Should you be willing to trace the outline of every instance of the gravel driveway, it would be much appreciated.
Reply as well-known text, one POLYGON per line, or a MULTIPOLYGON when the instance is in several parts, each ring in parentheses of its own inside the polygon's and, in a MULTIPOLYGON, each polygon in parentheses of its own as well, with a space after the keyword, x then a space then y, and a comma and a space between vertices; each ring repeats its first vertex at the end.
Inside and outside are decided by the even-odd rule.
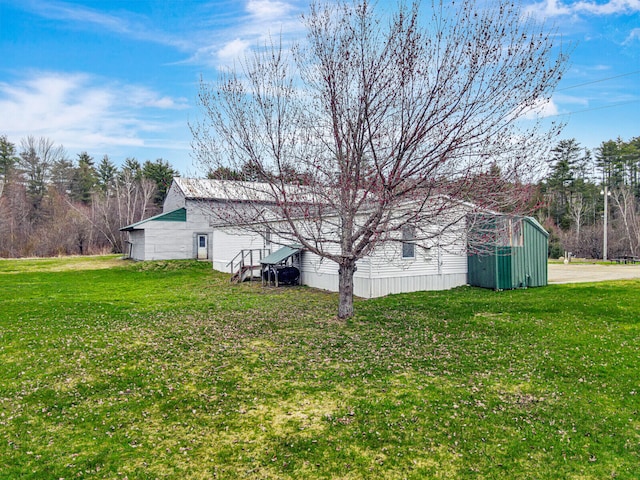
POLYGON ((627 279, 640 279, 640 264, 628 265, 573 264, 548 264, 548 283, 568 283, 591 282, 627 279))

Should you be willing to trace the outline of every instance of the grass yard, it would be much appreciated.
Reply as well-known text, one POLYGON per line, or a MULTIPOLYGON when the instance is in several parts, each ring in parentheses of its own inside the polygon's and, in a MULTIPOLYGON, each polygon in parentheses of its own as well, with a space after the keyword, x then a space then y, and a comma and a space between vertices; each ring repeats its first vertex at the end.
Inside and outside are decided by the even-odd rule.
POLYGON ((640 281, 563 285, 528 290, 497 292, 471 288, 400 295, 356 303, 356 318, 346 323, 335 320, 337 296, 303 287, 275 289, 253 284, 229 285, 227 275, 212 273, 209 264, 190 262, 128 263, 114 258, 0 261, 0 479, 123 478, 133 479, 286 478, 585 479, 640 479, 640 281))

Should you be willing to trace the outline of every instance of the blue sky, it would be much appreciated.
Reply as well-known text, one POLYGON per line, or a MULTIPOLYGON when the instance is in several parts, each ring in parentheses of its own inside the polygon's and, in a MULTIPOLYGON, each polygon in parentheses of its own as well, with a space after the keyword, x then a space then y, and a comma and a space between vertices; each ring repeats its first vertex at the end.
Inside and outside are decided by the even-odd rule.
MULTIPOLYGON (((94 0, 72 1, 42 0, 0 0, 0 132, 16 144, 26 135, 45 136, 64 146, 72 159, 85 150, 98 160, 106 153, 118 165, 128 156, 141 160, 165 158, 183 174, 198 174, 190 155, 191 135, 187 124, 200 116, 196 103, 200 76, 209 81, 215 80, 219 71, 272 34, 288 39, 303 38, 304 32, 298 20, 308 1, 294 0, 223 0, 207 1, 185 0, 94 0)), ((524 0, 525 9, 536 18, 555 24, 564 45, 573 44, 571 64, 551 102, 543 107, 544 116, 567 123, 562 138, 576 138, 583 147, 593 148, 610 139, 640 136, 640 0, 547 0, 539 2, 524 0)))

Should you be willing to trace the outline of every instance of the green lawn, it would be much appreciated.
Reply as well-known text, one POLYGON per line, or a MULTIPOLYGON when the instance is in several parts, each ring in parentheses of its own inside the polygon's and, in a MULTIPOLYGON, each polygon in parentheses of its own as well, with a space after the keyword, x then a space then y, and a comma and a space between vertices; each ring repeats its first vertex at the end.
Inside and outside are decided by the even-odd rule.
POLYGON ((128 263, 113 257, 43 260, 0 260, 0 479, 143 478, 207 479, 212 478, 399 478, 571 479, 640 478, 640 281, 550 286, 538 289, 498 292, 471 288, 400 295, 356 303, 356 318, 346 323, 335 319, 337 296, 303 287, 275 289, 253 284, 229 285, 227 275, 213 273, 208 264, 189 262, 128 263))

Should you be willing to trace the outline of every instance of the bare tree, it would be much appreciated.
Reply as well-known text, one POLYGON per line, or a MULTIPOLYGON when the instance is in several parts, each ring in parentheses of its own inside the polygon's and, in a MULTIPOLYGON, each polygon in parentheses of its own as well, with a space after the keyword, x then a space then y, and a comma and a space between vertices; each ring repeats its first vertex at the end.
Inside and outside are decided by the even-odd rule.
POLYGON ((62 146, 56 146, 52 140, 44 137, 37 138, 32 136, 29 136, 21 140, 21 151, 20 155, 19 166, 26 179, 27 190, 31 198, 35 211, 39 208, 42 201, 45 195, 50 178, 51 170, 54 164, 62 160, 66 157, 66 152, 62 146))
POLYGON ((513 188, 523 184, 523 165, 530 169, 557 130, 543 130, 537 121, 523 122, 522 118, 549 99, 565 68, 565 55, 554 51, 554 34, 524 17, 518 6, 509 1, 499 0, 482 9, 473 0, 432 2, 431 12, 423 17, 416 2, 407 7, 403 1, 389 20, 379 17, 368 0, 355 0, 322 5, 314 3, 303 20, 308 32, 306 41, 286 52, 280 41, 266 45, 243 63, 240 70, 226 72, 213 86, 202 83, 199 98, 204 118, 193 126, 195 158, 210 172, 222 167, 241 172, 249 164, 261 183, 225 183, 237 193, 243 187, 246 200, 234 216, 228 211, 211 213, 245 228, 259 228, 253 223, 280 218, 279 238, 296 240, 311 252, 338 264, 340 297, 338 316, 345 319, 353 314, 353 277, 357 261, 370 253, 382 243, 401 240, 404 227, 414 228, 414 244, 427 246, 436 239, 441 242, 448 230, 460 232, 471 206, 461 207, 461 199, 478 198, 477 208, 517 210, 519 199, 513 188), (499 182, 485 175, 492 164, 500 166, 499 182), (299 187, 290 186, 291 169, 298 171, 299 187))
POLYGON ((141 220, 147 215, 156 213, 158 209, 153 202, 156 192, 156 185, 153 181, 146 178, 138 178, 132 170, 125 168, 104 192, 95 193, 91 203, 91 214, 86 217, 90 219, 91 224, 108 243, 113 252, 124 252, 124 238, 120 228, 141 220))
POLYGON ((10 182, 4 190, 4 194, 0 199, 0 256, 5 257, 16 257, 21 255, 24 248, 30 241, 30 236, 32 232, 32 222, 29 221, 30 210, 29 203, 25 187, 21 184, 14 182, 10 182))
POLYGON ((580 241, 581 227, 583 225, 585 217, 589 212, 590 206, 585 199, 583 194, 579 192, 573 194, 569 197, 567 206, 568 212, 575 225, 575 240, 577 243, 580 241))
POLYGON ((142 177, 138 178, 135 173, 128 169, 123 169, 117 182, 114 183, 114 190, 115 196, 118 200, 117 205, 120 226, 124 226, 143 219, 145 215, 153 205, 153 199, 156 193, 156 186, 153 181, 142 177))
POLYGON ((625 242, 628 249, 627 253, 635 256, 637 243, 640 239, 640 218, 637 212, 637 202, 631 187, 627 185, 621 185, 614 189, 611 196, 613 203, 619 214, 619 221, 623 224, 625 235, 625 242))

